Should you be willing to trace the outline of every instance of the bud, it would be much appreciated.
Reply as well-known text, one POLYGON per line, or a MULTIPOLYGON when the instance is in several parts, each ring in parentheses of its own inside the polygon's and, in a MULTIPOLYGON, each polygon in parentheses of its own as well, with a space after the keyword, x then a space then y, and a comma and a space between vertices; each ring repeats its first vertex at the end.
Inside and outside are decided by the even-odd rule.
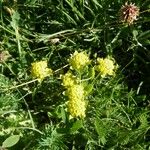
POLYGON ((125 5, 122 6, 119 12, 120 16, 120 20, 123 22, 128 24, 129 25, 133 24, 133 21, 137 20, 137 16, 139 16, 139 8, 138 7, 131 3, 132 4, 128 4, 126 1, 125 5))

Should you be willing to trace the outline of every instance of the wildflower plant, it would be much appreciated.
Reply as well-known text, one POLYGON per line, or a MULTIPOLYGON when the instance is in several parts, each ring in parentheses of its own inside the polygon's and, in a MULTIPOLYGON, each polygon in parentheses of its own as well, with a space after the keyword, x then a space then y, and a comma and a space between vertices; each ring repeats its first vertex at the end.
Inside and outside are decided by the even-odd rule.
POLYGON ((86 70, 83 68, 89 68, 90 61, 89 57, 86 53, 85 51, 80 52, 76 51, 71 55, 71 56, 69 60, 70 68, 70 69, 66 74, 62 75, 61 76, 62 80, 62 84, 66 89, 65 94, 68 98, 67 105, 67 110, 71 116, 71 117, 76 118, 84 118, 86 115, 86 91, 84 85, 86 84, 82 82, 82 79, 85 74, 88 74, 88 69, 86 70))

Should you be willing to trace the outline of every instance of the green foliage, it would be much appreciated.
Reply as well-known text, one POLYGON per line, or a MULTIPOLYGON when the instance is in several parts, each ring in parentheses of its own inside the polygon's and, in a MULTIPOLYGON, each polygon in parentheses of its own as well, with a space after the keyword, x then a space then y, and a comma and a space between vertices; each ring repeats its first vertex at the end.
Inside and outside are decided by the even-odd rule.
POLYGON ((140 9, 139 15, 132 25, 123 24, 119 18, 119 11, 126 1, 122 0, 111 1, 109 0, 48 0, 1 0, 0 3, 0 102, 0 142, 3 149, 8 148, 14 150, 51 150, 81 150, 95 150, 100 149, 113 150, 117 149, 126 150, 141 150, 150 149, 150 116, 149 108, 150 104, 149 98, 150 86, 150 61, 149 44, 150 46, 149 13, 150 5, 148 0, 144 1, 135 0, 131 1, 140 9), (84 98, 86 105, 85 118, 72 118, 67 108, 68 96, 65 94, 67 89, 64 86, 61 77, 69 71, 78 81, 76 82, 84 87, 84 98), (49 68, 53 69, 53 76, 48 76, 40 83, 31 76, 31 63, 36 61, 47 60, 49 68), (95 69, 97 64, 97 58, 105 58, 108 56, 114 58, 118 68, 114 76, 107 76, 102 78, 100 73, 95 69), (72 69, 69 63, 70 56, 76 51, 79 52, 83 51, 87 53, 91 62, 79 71, 72 69))
POLYGON ((19 141, 20 137, 19 135, 13 135, 11 136, 4 141, 2 145, 3 148, 6 148, 11 147, 17 143, 19 141))
POLYGON ((39 140, 39 145, 38 149, 46 149, 44 150, 48 149, 61 150, 66 150, 67 148, 68 147, 64 144, 64 140, 65 140, 62 135, 58 133, 54 127, 51 127, 50 126, 46 127, 46 129, 44 135, 42 136, 40 142, 39 140))

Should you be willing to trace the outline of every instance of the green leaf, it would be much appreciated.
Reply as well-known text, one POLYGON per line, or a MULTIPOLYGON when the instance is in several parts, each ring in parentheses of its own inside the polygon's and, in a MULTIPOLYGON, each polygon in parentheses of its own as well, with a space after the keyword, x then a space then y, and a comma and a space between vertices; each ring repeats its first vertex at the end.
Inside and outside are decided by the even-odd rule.
POLYGON ((68 122, 67 121, 67 116, 64 108, 62 106, 61 111, 61 116, 64 123, 68 122))
POLYGON ((70 130, 71 133, 75 133, 78 129, 82 128, 83 126, 82 120, 78 120, 74 123, 73 124, 70 130))
POLYGON ((94 3, 101 8, 102 8, 102 4, 101 6, 100 4, 97 0, 93 0, 94 3))
POLYGON ((57 133, 62 134, 69 134, 69 128, 67 127, 65 128, 58 128, 56 129, 57 133))
POLYGON ((86 95, 88 95, 92 92, 93 88, 93 84, 90 84, 85 87, 86 95))
POLYGON ((16 11, 15 11, 12 16, 11 26, 12 26, 14 30, 18 27, 19 20, 20 18, 20 14, 16 11))
POLYGON ((96 118, 95 123, 95 128, 99 136, 101 136, 102 135, 101 128, 98 118, 97 120, 96 118))
POLYGON ((2 147, 5 148, 11 147, 15 145, 19 140, 20 139, 20 135, 13 135, 9 137, 3 142, 2 147))
POLYGON ((106 130, 104 125, 102 121, 97 119, 95 121, 95 128, 99 136, 101 143, 104 144, 106 143, 106 138, 105 140, 106 134, 106 130))
POLYGON ((130 134, 126 131, 126 133, 122 132, 120 134, 120 138, 119 136, 118 141, 121 145, 125 145, 128 144, 129 140, 130 142, 130 136, 129 138, 130 134))
POLYGON ((139 117, 139 118, 141 125, 140 124, 139 128, 144 128, 148 127, 148 116, 145 114, 141 114, 139 117))
POLYGON ((137 30, 133 30, 132 32, 133 34, 134 40, 138 41, 137 40, 138 32, 137 30))
POLYGON ((69 21, 75 25, 77 25, 76 21, 64 11, 62 9, 62 12, 66 17, 68 20, 69 21))
POLYGON ((93 67, 89 69, 89 77, 92 79, 94 79, 95 75, 95 68, 93 67))
POLYGON ((150 38, 150 31, 144 31, 146 32, 141 33, 137 38, 140 40, 144 40, 150 38))

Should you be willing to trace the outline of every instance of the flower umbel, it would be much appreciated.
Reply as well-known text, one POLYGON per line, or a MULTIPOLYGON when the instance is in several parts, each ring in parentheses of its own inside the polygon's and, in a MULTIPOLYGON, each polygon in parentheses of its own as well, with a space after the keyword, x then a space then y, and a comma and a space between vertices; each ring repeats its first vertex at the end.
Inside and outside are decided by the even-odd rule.
POLYGON ((67 87, 71 87, 72 86, 75 84, 76 84, 77 81, 76 80, 75 76, 72 76, 74 75, 70 72, 65 73, 67 74, 61 76, 63 84, 63 86, 67 88, 67 87))
POLYGON ((51 69, 47 67, 47 61, 38 61, 40 62, 35 62, 30 65, 32 65, 31 69, 31 73, 33 77, 38 79, 40 83, 45 77, 46 77, 52 74, 52 70, 51 69))
POLYGON ((85 117, 86 106, 85 101, 81 100, 69 100, 68 103, 68 110, 72 117, 74 118, 78 117, 83 118, 85 117))
POLYGON ((122 6, 119 12, 120 16, 120 19, 121 21, 130 25, 133 24, 133 21, 137 20, 137 16, 139 15, 139 8, 134 4, 130 3, 132 4, 128 4, 126 1, 125 5, 122 6))
POLYGON ((79 71, 84 68, 84 67, 90 63, 90 61, 88 55, 84 52, 79 52, 79 54, 76 50, 69 60, 69 62, 72 68, 79 71))
POLYGON ((84 88, 82 85, 79 85, 75 84, 77 85, 73 85, 67 89, 66 94, 70 100, 75 100, 84 99, 84 95, 85 97, 84 93, 85 95, 84 88))
POLYGON ((101 77, 105 77, 107 75, 114 75, 114 70, 115 72, 116 66, 114 64, 114 60, 112 59, 106 58, 102 59, 104 58, 99 58, 97 59, 98 63, 98 66, 97 64, 96 69, 99 73, 100 71, 101 77))
POLYGON ((75 118, 80 117, 80 118, 84 118, 85 116, 86 107, 84 99, 85 95, 84 88, 82 85, 74 84, 70 85, 72 86, 67 86, 66 95, 68 97, 68 101, 67 106, 69 114, 70 112, 71 117, 75 118))

